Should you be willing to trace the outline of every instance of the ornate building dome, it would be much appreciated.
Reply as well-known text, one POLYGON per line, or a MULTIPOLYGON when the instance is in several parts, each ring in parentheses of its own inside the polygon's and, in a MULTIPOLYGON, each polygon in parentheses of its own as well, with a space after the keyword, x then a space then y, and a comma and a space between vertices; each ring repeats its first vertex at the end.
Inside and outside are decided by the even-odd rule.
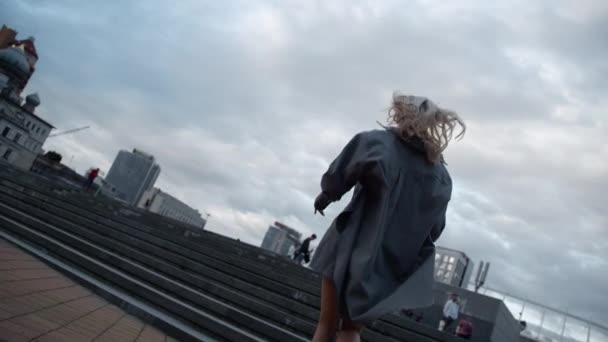
POLYGON ((24 51, 22 49, 14 47, 8 47, 10 48, 0 49, 0 66, 10 70, 11 71, 16 74, 25 77, 29 75, 30 71, 30 65, 24 51))

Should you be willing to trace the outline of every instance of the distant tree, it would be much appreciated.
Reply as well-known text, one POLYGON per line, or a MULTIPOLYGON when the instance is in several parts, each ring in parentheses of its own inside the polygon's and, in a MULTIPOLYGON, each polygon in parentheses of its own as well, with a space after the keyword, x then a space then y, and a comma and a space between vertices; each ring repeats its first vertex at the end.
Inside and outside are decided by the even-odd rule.
POLYGON ((62 155, 54 151, 49 151, 43 156, 47 159, 51 161, 56 163, 60 163, 62 159, 62 155))

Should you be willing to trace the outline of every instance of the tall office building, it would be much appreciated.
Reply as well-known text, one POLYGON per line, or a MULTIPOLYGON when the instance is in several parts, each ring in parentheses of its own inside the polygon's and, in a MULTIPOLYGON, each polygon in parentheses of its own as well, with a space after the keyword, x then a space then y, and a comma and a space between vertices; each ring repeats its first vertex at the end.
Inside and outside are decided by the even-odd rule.
POLYGON ((160 173, 160 166, 156 164, 153 156, 142 151, 135 149, 131 152, 121 150, 116 157, 105 179, 109 183, 116 188, 116 197, 135 207, 140 201, 144 193, 152 188, 160 173))
POLYGON ((262 243, 261 248, 269 250, 281 255, 287 255, 290 247, 300 243, 301 233, 292 228, 285 225, 279 222, 276 222, 269 227, 262 243))
POLYGON ((467 288, 473 268, 473 263, 467 255, 463 252, 442 247, 436 246, 435 267, 435 280, 453 286, 467 288))

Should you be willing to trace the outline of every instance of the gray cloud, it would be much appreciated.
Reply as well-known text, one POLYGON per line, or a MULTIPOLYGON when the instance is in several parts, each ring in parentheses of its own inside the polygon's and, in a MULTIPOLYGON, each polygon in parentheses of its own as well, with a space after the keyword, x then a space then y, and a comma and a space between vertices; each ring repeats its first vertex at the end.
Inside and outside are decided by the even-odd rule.
POLYGON ((271 2, 238 2, 230 5, 184 1, 171 6, 161 1, 119 3, 90 3, 14 1, 0 3, 0 19, 25 35, 35 35, 41 59, 28 91, 38 91, 42 99, 41 113, 62 130, 90 123, 92 130, 51 140, 46 147, 74 157, 73 164, 80 172, 95 164, 107 170, 118 150, 138 147, 155 154, 163 169, 158 185, 212 216, 209 228, 257 245, 269 223, 280 219, 306 232, 322 233, 347 200, 331 208, 327 218, 312 217, 312 204, 322 172, 351 135, 360 130, 377 128, 375 121, 384 119, 391 92, 396 89, 427 96, 463 115, 469 128, 466 139, 451 146, 446 155, 456 188, 449 212, 449 224, 439 244, 466 251, 475 261, 488 260, 493 264, 488 285, 604 322, 608 320, 606 288, 608 284, 608 218, 603 207, 608 189, 608 145, 605 138, 608 82, 608 47, 606 43, 608 9, 603 1, 586 1, 575 6, 566 1, 488 3, 470 0, 447 4, 435 1, 366 3, 338 2, 327 4, 304 1, 282 5, 271 2))

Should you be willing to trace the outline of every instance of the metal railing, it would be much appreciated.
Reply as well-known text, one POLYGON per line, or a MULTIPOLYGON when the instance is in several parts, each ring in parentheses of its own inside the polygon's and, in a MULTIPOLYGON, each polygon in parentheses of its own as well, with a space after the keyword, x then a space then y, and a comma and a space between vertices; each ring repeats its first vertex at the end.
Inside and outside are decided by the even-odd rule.
MULTIPOLYGON (((586 319, 570 313, 539 303, 484 286, 478 292, 485 295, 502 300, 513 315, 518 320, 526 322, 526 328, 522 333, 522 335, 537 341, 550 342, 608 342, 608 327, 590 319, 586 319)), ((475 284, 469 283, 468 290, 475 291, 475 284)))

